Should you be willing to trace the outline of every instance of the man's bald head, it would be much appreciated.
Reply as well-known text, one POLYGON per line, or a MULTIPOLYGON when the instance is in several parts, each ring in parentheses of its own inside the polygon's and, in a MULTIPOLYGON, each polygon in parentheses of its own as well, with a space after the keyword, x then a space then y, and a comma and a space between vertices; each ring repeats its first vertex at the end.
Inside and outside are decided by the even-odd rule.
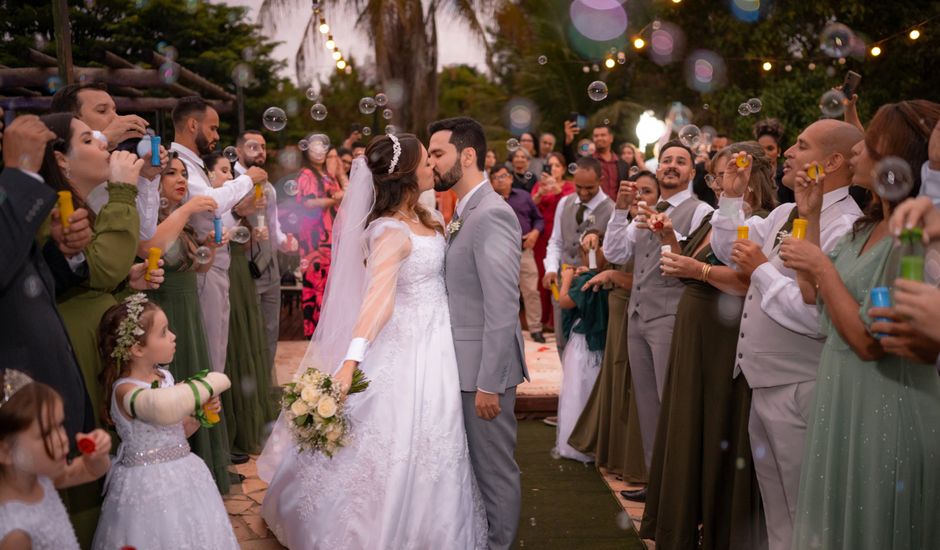
POLYGON ((824 184, 826 191, 850 185, 852 175, 849 165, 853 146, 865 137, 857 127, 842 121, 826 119, 814 122, 801 132, 795 144, 785 152, 783 184, 792 189, 797 171, 802 170, 808 164, 815 162, 822 165, 827 176, 824 184))

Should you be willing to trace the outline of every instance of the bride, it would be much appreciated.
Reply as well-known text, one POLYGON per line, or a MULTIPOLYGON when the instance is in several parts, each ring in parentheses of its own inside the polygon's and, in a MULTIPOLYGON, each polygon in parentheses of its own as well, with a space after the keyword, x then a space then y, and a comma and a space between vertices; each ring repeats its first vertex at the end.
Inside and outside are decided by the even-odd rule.
POLYGON ((348 397, 345 409, 352 422, 350 442, 332 457, 297 451, 282 414, 258 462, 259 476, 270 484, 262 506, 262 515, 281 543, 290 548, 373 549, 486 548, 486 517, 470 464, 443 271, 446 244, 441 221, 418 204, 418 194, 433 187, 433 174, 426 149, 414 135, 377 136, 353 166, 350 185, 334 229, 333 262, 320 321, 298 373, 310 367, 332 373, 347 389, 357 364, 372 383, 365 392, 348 397))

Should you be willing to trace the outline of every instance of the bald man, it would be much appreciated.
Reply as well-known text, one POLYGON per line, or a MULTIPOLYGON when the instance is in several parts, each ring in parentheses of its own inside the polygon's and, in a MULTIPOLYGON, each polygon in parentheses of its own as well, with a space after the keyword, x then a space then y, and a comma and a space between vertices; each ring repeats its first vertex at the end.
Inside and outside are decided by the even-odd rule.
POLYGON ((746 220, 742 200, 746 185, 724 180, 724 193, 712 221, 711 246, 720 260, 749 275, 751 281, 742 315, 734 375, 743 374, 752 390, 749 430, 752 451, 766 517, 770 550, 789 550, 792 537, 807 421, 812 408, 816 374, 825 338, 821 334, 816 306, 804 305, 794 271, 785 267, 778 255, 781 231, 792 231, 793 221, 805 207, 805 190, 794 186, 795 174, 806 165, 816 161, 826 173, 820 224, 822 249, 829 253, 862 213, 848 192, 851 179, 849 164, 852 148, 864 135, 856 128, 842 121, 820 120, 806 128, 785 155, 783 184, 796 192, 797 204, 787 203, 778 207, 766 218, 752 217, 746 220), (736 240, 738 225, 749 225, 749 240, 736 240))

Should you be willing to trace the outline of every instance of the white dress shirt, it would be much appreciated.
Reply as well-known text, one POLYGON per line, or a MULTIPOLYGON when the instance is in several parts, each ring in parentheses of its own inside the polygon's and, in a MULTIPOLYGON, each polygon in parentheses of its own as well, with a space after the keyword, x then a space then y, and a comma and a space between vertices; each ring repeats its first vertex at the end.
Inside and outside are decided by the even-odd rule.
POLYGON ((455 206, 455 212, 457 217, 461 216, 464 208, 467 203, 472 196, 484 185, 489 183, 489 181, 485 176, 483 181, 474 187, 463 197, 458 200, 455 206))
POLYGON ((921 176, 922 182, 919 196, 926 196, 930 197, 935 207, 940 208, 940 170, 934 170, 929 167, 929 161, 925 161, 921 168, 921 176))
MULTIPOLYGON (((819 337, 818 311, 816 305, 805 305, 794 271, 787 268, 779 270, 769 262, 765 262, 751 274, 751 284, 756 286, 763 296, 761 304, 762 310, 775 321, 790 330, 811 337, 819 337)), ((746 219, 742 207, 744 199, 723 197, 719 200, 719 208, 712 218, 711 246, 717 258, 728 266, 735 267, 730 258, 733 243, 737 240, 737 227, 744 224, 749 227, 748 239, 762 247, 768 239, 775 240, 778 233, 785 224, 795 204, 787 203, 776 208, 765 218, 754 216, 746 219)), ((852 224, 863 214, 849 193, 848 187, 842 187, 824 194, 820 222, 821 227, 820 236, 821 249, 828 254, 845 234, 852 230, 852 224)))
MULTIPOLYGON (((577 193, 573 193, 561 198, 557 204, 554 216, 554 223, 550 237, 547 245, 546 256, 542 263, 546 273, 557 273, 560 268, 560 259, 562 255, 563 242, 561 233, 562 219, 563 212, 570 201, 574 201, 575 205, 579 205, 583 203, 577 193)), ((608 197, 603 191, 599 190, 586 204, 585 216, 591 215, 608 197)))
MULTIPOLYGON (((603 246, 604 254, 608 261, 615 264, 625 264, 632 258, 636 239, 645 231, 650 231, 637 226, 636 220, 631 222, 629 218, 629 210, 616 209, 609 220, 603 246)), ((664 200, 670 205, 665 212, 668 216, 677 207, 686 201, 694 197, 690 187, 664 200)), ((708 214, 713 211, 713 207, 703 202, 698 205, 693 213, 690 229, 690 233, 697 229, 708 214)), ((675 231, 676 237, 679 241, 685 240, 687 236, 675 231)))
MULTIPOLYGON (((138 193, 136 199, 136 206, 138 211, 140 223, 139 232, 139 239, 143 241, 150 240, 155 234, 158 220, 160 200, 160 184, 161 176, 159 174, 151 180, 138 176, 137 187, 138 193)), ((87 196, 85 202, 94 213, 98 214, 110 198, 107 189, 107 181, 94 188, 87 196)))

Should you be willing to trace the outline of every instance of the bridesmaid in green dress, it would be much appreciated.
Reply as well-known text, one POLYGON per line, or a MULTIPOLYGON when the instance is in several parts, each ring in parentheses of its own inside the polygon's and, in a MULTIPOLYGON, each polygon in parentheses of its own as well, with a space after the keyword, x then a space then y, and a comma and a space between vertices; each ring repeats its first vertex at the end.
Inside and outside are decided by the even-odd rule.
MULTIPOLYGON (((136 206, 137 180, 142 163, 131 153, 116 153, 110 157, 105 143, 96 138, 89 127, 69 112, 43 116, 42 121, 57 137, 48 144, 41 171, 44 181, 58 191, 71 191, 75 208, 85 207, 85 199, 92 190, 107 180, 109 199, 97 215, 89 215, 94 238, 84 250, 85 281, 56 296, 57 303, 94 407, 95 424, 99 426, 104 397, 97 379, 102 367, 98 349, 97 329, 100 319, 109 308, 117 303, 112 293, 127 277, 135 258, 139 231, 139 217, 136 206)), ((96 527, 101 501, 101 482, 76 487, 61 492, 79 539, 83 544, 90 545, 96 527)))
MULTIPOLYGON (((673 253, 664 255, 662 266, 664 276, 680 278, 686 286, 678 306, 668 370, 653 453, 647 497, 640 537, 654 539, 659 549, 758 549, 766 546, 766 529, 762 522, 760 495, 752 461, 748 430, 750 391, 743 376, 733 377, 741 311, 749 283, 746 277, 716 259, 710 247, 710 213, 699 227, 680 245, 667 218, 663 214, 662 243, 672 245, 673 253)), ((711 181, 716 186, 735 153, 751 155, 753 166, 745 199, 753 215, 764 217, 776 206, 772 165, 758 142, 735 143, 719 151, 711 162, 711 181)))
MULTIPOLYGON (((794 548, 909 549, 940 548, 940 380, 933 365, 920 364, 885 352, 869 330, 870 290, 886 276, 890 281, 895 274, 882 274, 893 243, 886 221, 897 202, 878 197, 828 257, 818 249, 818 220, 822 186, 809 180, 802 171, 797 177, 797 198, 810 212, 806 241, 787 239, 780 249, 787 266, 797 270, 806 303, 820 303, 821 330, 827 338, 822 354, 816 388, 814 412, 809 422, 795 526, 794 548)), ((940 105, 924 101, 909 101, 882 106, 870 124, 865 139, 854 148, 852 183, 873 191, 872 171, 876 159, 897 155, 910 164, 915 182, 908 195, 916 196, 920 186, 920 167, 926 159, 930 132, 940 118, 940 105)))
MULTIPOLYGON (((266 424, 276 419, 278 401, 272 392, 273 371, 268 359, 266 337, 262 315, 257 298, 257 290, 249 268, 249 260, 246 254, 251 244, 230 241, 231 260, 229 270, 230 285, 229 296, 231 309, 225 371, 232 381, 229 412, 234 421, 229 426, 233 452, 247 454, 259 454, 263 447, 266 424)), ((217 152, 203 157, 213 187, 219 187, 232 178, 231 162, 217 152)), ((243 218, 244 230, 251 233, 247 218, 243 218)), ((256 238, 263 236, 257 229, 253 233, 256 238)))
MULTIPOLYGON (((595 457, 595 464, 619 476, 622 480, 632 484, 646 484, 647 476, 635 402, 631 397, 632 389, 626 338, 629 315, 626 307, 629 302, 633 267, 631 263, 604 271, 588 282, 593 286, 615 285, 608 298, 609 312, 608 329, 603 361, 600 373, 585 407, 569 438, 568 444, 581 452, 595 457)), ((658 186, 654 176, 637 174, 628 179, 637 182, 637 201, 642 200, 649 204, 656 204, 659 195, 658 186)), ((636 215, 636 205, 631 208, 632 217, 636 215)))
MULTIPOLYGON (((188 223, 191 216, 197 213, 215 211, 217 205, 213 199, 205 196, 192 197, 187 202, 180 204, 187 191, 187 177, 185 165, 171 152, 171 160, 161 179, 161 208, 157 230, 153 238, 141 244, 139 254, 145 258, 150 247, 160 248, 163 252, 165 279, 160 288, 148 292, 148 297, 162 308, 167 316, 171 330, 177 335, 177 350, 173 361, 168 367, 175 379, 181 380, 211 367, 197 292, 196 273, 207 270, 211 265, 211 257, 214 253, 214 235, 210 233, 204 244, 210 253, 209 257, 202 256, 198 262, 196 251, 200 244, 188 223)), ((226 421, 209 428, 199 429, 188 439, 192 450, 206 462, 221 493, 227 493, 231 482, 228 470, 230 463, 230 450, 226 421)))

